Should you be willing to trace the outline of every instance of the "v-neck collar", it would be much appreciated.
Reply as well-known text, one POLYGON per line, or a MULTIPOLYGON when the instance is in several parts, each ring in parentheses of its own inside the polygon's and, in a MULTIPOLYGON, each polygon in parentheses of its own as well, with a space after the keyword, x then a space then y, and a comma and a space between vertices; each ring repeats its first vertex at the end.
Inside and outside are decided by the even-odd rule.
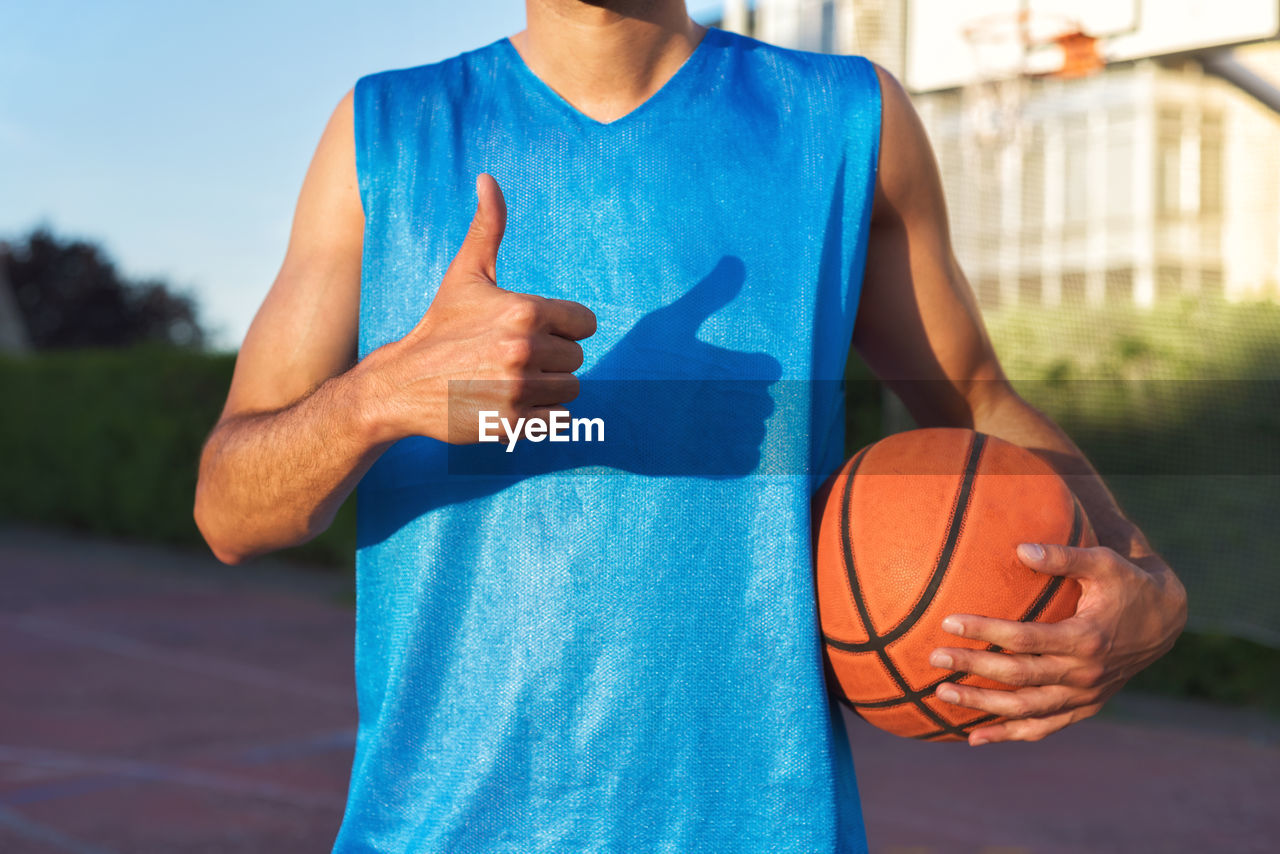
POLYGON ((705 32, 691 53, 662 86, 631 111, 609 122, 602 122, 585 114, 548 85, 530 68, 508 37, 504 37, 496 43, 510 65, 529 87, 571 120, 599 129, 611 129, 628 125, 641 116, 659 107, 688 85, 724 31, 708 25, 705 32))

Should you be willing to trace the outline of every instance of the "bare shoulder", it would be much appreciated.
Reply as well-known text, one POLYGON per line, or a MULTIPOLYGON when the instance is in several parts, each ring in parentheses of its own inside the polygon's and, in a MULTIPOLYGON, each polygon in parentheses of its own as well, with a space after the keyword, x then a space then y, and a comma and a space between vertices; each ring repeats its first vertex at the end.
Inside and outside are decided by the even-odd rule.
POLYGON ((885 218, 900 219, 911 214, 932 214, 945 216, 938 168, 924 125, 906 90, 893 74, 878 64, 873 63, 880 82, 881 94, 881 144, 873 222, 883 222, 885 218))
POLYGON ((284 261, 253 321, 239 354, 223 418, 248 412, 267 411, 287 406, 327 379, 349 368, 356 354, 364 217, 357 177, 354 132, 354 90, 348 91, 334 108, 316 148, 299 193, 284 261))

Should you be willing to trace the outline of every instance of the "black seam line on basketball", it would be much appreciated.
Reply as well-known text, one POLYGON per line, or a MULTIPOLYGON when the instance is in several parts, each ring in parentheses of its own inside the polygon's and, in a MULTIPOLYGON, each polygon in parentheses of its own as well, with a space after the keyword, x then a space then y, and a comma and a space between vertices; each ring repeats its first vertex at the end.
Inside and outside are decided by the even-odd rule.
MULTIPOLYGON (((866 648, 874 651, 890 676, 905 696, 912 694, 912 689, 886 651, 887 644, 911 628, 928 607, 950 562, 967 507, 973 483, 986 439, 985 434, 975 433, 972 439, 964 474, 951 517, 951 522, 944 547, 929 583, 913 609, 895 629, 882 637, 876 636, 860 587, 856 585, 856 575, 848 527, 854 474, 851 470, 842 500, 842 544, 853 598, 868 636, 866 648)), ((946 731, 959 736, 965 734, 928 706, 920 696, 909 700, 924 716, 946 731)))
MULTIPOLYGON (((945 682, 962 680, 970 674, 964 671, 954 671, 933 681, 920 689, 911 691, 898 697, 872 701, 848 701, 854 708, 877 709, 891 708, 929 696, 941 685, 945 682)), ((1066 578, 1058 576, 1049 580, 1044 589, 1024 615, 1018 619, 1022 622, 1031 622, 1037 619, 1064 583, 1066 578)), ((991 652, 1001 652, 1003 648, 995 644, 989 644, 984 651, 991 652)), ((824 639, 829 645, 832 641, 824 635, 824 639)))
MULTIPOLYGON (((999 716, 992 714, 988 714, 967 722, 960 727, 961 731, 959 735, 966 736, 975 727, 989 722, 994 720, 999 716)), ((919 740, 927 740, 950 734, 958 734, 945 730, 934 731, 910 737, 919 740)))
MULTIPOLYGON (((1048 580, 1040 594, 1027 611, 1020 619, 1021 622, 1031 622, 1037 619, 1067 580, 1062 576, 1053 576, 1048 580)), ((1083 535, 1083 512, 1078 500, 1072 495, 1073 512, 1072 525, 1067 540, 1068 545, 1075 547, 1079 545, 1083 535)), ((999 651, 1000 647, 993 646, 993 651, 999 651)))
MULTIPOLYGON (((849 589, 867 635, 867 649, 873 649, 890 677, 904 695, 911 693, 911 687, 884 648, 889 641, 876 636, 854 565, 854 552, 849 527, 850 506, 854 489, 854 476, 861 462, 860 456, 850 468, 840 503, 841 548, 845 558, 845 569, 849 577, 849 589)), ((951 560, 951 552, 959 535, 955 532, 969 503, 969 494, 987 436, 981 433, 975 433, 969 448, 969 458, 956 500, 956 507, 951 513, 951 529, 947 531, 947 541, 928 587, 919 599, 924 605, 913 609, 914 616, 908 615, 897 627, 906 633, 928 606, 951 560)), ((945 730, 961 736, 965 735, 926 705, 921 697, 910 701, 919 712, 945 730)))
POLYGON ((1072 525, 1068 539, 1068 545, 1075 547, 1079 547, 1083 534, 1083 511, 1077 497, 1073 493, 1072 497, 1073 513, 1072 525))
MULTIPOLYGON (((995 720, 1000 716, 993 714, 986 714, 960 725, 960 730, 969 729, 995 720)), ((927 740, 946 735, 955 735, 966 736, 967 732, 956 733, 949 730, 935 730, 920 735, 910 736, 910 738, 921 740, 927 740)), ((857 714, 858 707, 844 698, 837 696, 836 700, 849 708, 857 714)))
MULTIPOLYGON (((827 641, 835 648, 852 652, 879 651, 908 632, 925 612, 941 584, 953 555, 968 504, 978 466, 987 436, 981 433, 974 433, 961 485, 957 495, 946 540, 931 578, 915 605, 899 624, 881 636, 873 632, 862 601, 862 595, 854 577, 852 549, 848 529, 848 509, 850 488, 846 489, 842 520, 842 543, 850 579, 850 588, 868 634, 868 641, 859 643, 833 640, 827 641)), ((848 487, 852 484, 853 474, 851 470, 848 487)))
MULTIPOLYGON (((859 455, 849 468, 849 474, 845 481, 845 488, 840 497, 840 530, 841 550, 845 560, 845 570, 849 576, 849 590, 869 640, 876 640, 876 631, 872 626, 872 621, 858 583, 858 574, 854 566, 854 549, 851 544, 849 525, 850 507, 854 490, 854 480, 864 456, 859 455)), ((875 651, 885 669, 904 695, 910 693, 910 687, 882 646, 875 651)), ((939 714, 918 699, 913 703, 927 718, 945 729, 949 725, 939 714)), ((955 735, 964 735, 957 731, 955 735)))
MULTIPOLYGON (((877 709, 890 708, 910 702, 914 702, 914 697, 923 698, 931 695, 943 682, 963 680, 969 674, 964 671, 954 671, 935 680, 923 687, 898 697, 881 700, 860 702, 850 701, 850 705, 856 708, 877 709)), ((1023 615, 1019 618, 1019 622, 1031 622, 1037 619, 1066 580, 1063 576, 1050 578, 1041 593, 1023 615)), ((997 644, 988 644, 985 651, 990 652, 999 652, 1003 649, 997 644)), ((831 640, 824 635, 824 642, 832 644, 831 640)))
MULTIPOLYGON (((968 674, 963 671, 954 671, 921 688, 901 696, 882 700, 859 702, 849 701, 850 705, 856 709, 879 709, 890 708, 914 701, 916 697, 923 698, 929 696, 944 682, 964 679, 968 674)), ((1024 614, 1019 618, 1019 622, 1031 622, 1037 619, 1065 582, 1065 577, 1055 576, 1048 580, 1044 588, 1024 614)), ((1077 499, 1073 496, 1073 516, 1072 525, 1067 540, 1069 545, 1078 546, 1083 537, 1083 511, 1077 499)), ((999 652, 1003 649, 995 644, 989 644, 985 650, 989 652, 999 652)), ((838 648, 838 643, 824 634, 824 642, 838 648)))

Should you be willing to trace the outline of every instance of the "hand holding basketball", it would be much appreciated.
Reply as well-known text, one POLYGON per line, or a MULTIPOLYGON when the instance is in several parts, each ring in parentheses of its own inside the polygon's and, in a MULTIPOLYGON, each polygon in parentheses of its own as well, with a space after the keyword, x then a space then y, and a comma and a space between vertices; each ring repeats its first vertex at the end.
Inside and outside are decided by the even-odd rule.
POLYGON ((1075 615, 1056 623, 1024 623, 966 614, 952 615, 942 622, 945 630, 960 637, 998 645, 1006 652, 947 647, 936 649, 930 660, 934 666, 956 670, 1019 687, 1008 691, 947 682, 936 691, 940 700, 1007 718, 1002 722, 974 730, 968 738, 971 745, 1017 740, 1035 741, 1093 714, 1135 674, 1170 649, 1185 620, 1185 593, 1158 555, 1129 560, 1108 547, 1076 548, 1048 545, 1025 544, 1018 549, 1018 556, 1027 567, 1045 574, 1075 578, 1082 588, 1075 615))
POLYGON ((378 424, 383 442, 417 434, 457 443, 477 441, 480 410, 496 410, 503 418, 545 417, 549 411, 577 397, 578 381, 573 373, 583 364, 583 351, 577 341, 591 336, 597 327, 594 313, 575 302, 515 292, 498 287, 497 255, 505 231, 507 210, 502 192, 493 176, 481 173, 476 182, 478 204, 468 232, 421 321, 403 338, 376 350, 365 361, 366 371, 376 374, 378 424))

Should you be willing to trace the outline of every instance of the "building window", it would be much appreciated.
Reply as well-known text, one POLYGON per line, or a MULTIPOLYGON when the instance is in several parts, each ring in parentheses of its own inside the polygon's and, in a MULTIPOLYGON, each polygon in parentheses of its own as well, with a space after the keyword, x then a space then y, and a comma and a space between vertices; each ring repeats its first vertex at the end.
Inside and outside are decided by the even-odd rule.
POLYGON ((1108 269, 1105 273, 1105 290, 1104 301, 1109 304, 1121 304, 1134 301, 1134 292, 1135 278, 1133 269, 1129 268, 1108 269))
POLYGON ((1087 274, 1081 270, 1068 270, 1063 272, 1061 280, 1061 296, 1063 304, 1072 305, 1083 305, 1085 301, 1087 274))
POLYGON ((995 309, 1001 306, 1001 295, 999 279, 993 276, 977 276, 975 291, 979 304, 986 309, 995 309))
POLYGON ((1031 306, 1039 306, 1043 301, 1043 280, 1041 276, 1036 274, 1029 274, 1021 277, 1019 283, 1019 304, 1031 306))

